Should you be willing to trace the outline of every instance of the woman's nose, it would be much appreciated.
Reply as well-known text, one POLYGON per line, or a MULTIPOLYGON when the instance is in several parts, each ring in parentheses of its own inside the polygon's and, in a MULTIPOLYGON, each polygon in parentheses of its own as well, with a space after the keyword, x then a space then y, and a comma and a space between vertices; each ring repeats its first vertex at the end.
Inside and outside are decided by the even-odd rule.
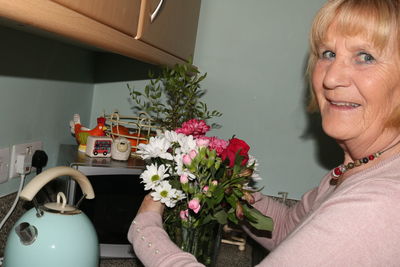
POLYGON ((337 59, 335 59, 327 68, 323 81, 323 85, 325 89, 329 89, 331 90, 336 89, 342 87, 346 87, 350 85, 350 71, 346 63, 337 59))

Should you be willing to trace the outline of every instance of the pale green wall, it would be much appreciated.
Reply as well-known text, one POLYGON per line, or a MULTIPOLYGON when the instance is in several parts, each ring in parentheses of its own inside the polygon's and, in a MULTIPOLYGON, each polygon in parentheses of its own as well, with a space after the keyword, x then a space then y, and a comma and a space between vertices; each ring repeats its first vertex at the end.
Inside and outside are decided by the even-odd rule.
MULTIPOLYGON (((207 72, 208 76, 202 86, 209 90, 205 98, 211 109, 218 109, 225 114, 218 120, 224 127, 212 133, 226 139, 234 135, 247 141, 252 148, 251 152, 260 160, 260 168, 263 180, 259 185, 264 186, 263 193, 275 195, 280 191, 289 192, 289 197, 298 198, 311 187, 316 185, 325 173, 328 167, 332 167, 339 158, 330 156, 337 153, 334 144, 326 140, 304 109, 306 89, 304 74, 307 51, 307 36, 312 18, 319 7, 323 4, 324 0, 253 0, 249 1, 229 0, 202 0, 194 63, 203 72, 207 72)), ((92 114, 92 121, 105 109, 107 113, 117 109, 123 114, 131 112, 125 83, 95 84, 92 114)), ((142 89, 144 82, 140 81, 131 83, 142 89)))
MULTIPOLYGON (((93 87, 91 69, 91 55, 86 51, 74 47, 5 28, 0 28, 1 41, 0 46, 0 148, 12 147, 12 145, 34 141, 42 141, 44 149, 48 155, 49 159, 47 167, 56 166, 59 145, 64 143, 71 144, 75 142, 69 131, 69 122, 75 112, 82 114, 82 120, 89 121, 89 115, 91 107, 93 92, 93 87)), ((0 184, 0 196, 15 192, 18 187, 19 179, 13 179, 12 181, 0 184)))
MULTIPOLYGON (((42 141, 44 149, 49 157, 48 167, 56 165, 58 150, 60 144, 73 144, 74 140, 69 132, 69 128, 68 124, 71 119, 74 112, 85 114, 89 114, 93 87, 91 84, 86 84, 18 78, 6 77, 0 77, 0 148, 10 147, 14 144, 24 143, 32 141, 42 141)), ((0 196, 8 194, 15 191, 19 182, 19 178, 0 185, 0 196)), ((88 115, 82 117, 88 121, 88 115)))
POLYGON ((311 187, 316 186, 326 171, 326 167, 321 165, 318 153, 319 147, 314 138, 304 138, 309 118, 304 109, 306 90, 306 81, 304 76, 308 47, 308 34, 312 18, 325 0, 282 0, 266 1, 262 0, 242 1, 219 0, 215 1, 202 1, 201 16, 196 46, 195 63, 201 70, 208 72, 204 87, 209 89, 206 99, 210 106, 219 108, 224 114, 223 127, 217 134, 227 138, 234 134, 247 140, 252 148, 251 152, 260 160, 260 169, 263 180, 260 185, 264 186, 264 193, 275 195, 280 191, 289 192, 289 197, 298 198, 311 187))
POLYGON ((94 85, 93 101, 90 120, 92 127, 96 124, 97 117, 102 116, 104 113, 109 114, 117 111, 122 115, 134 115, 132 110, 133 104, 129 95, 129 90, 127 84, 131 87, 133 86, 137 90, 144 88, 148 81, 147 80, 118 82, 106 83, 98 83, 94 85))

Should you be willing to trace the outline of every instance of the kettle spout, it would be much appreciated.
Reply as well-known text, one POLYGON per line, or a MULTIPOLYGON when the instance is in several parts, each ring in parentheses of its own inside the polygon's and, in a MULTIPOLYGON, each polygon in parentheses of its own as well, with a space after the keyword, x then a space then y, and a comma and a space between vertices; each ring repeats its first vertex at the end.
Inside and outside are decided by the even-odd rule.
POLYGON ((35 242, 36 238, 37 238, 38 232, 36 227, 26 222, 22 222, 17 226, 15 227, 15 231, 18 236, 19 236, 20 240, 23 245, 30 245, 35 242))

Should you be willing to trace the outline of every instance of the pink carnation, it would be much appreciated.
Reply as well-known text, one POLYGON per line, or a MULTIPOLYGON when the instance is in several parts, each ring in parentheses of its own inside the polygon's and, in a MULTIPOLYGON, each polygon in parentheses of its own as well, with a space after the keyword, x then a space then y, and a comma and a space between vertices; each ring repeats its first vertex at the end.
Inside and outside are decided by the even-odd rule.
POLYGON ((216 150, 218 156, 220 156, 224 150, 225 150, 228 145, 228 142, 222 139, 220 139, 216 137, 206 137, 210 140, 209 147, 212 151, 213 149, 216 150))
POLYGON ((208 147, 208 146, 210 142, 209 138, 208 138, 204 136, 199 138, 196 141, 196 145, 199 147, 208 147))
POLYGON ((196 138, 206 135, 204 134, 210 130, 210 126, 208 126, 204 120, 200 120, 192 119, 188 121, 183 123, 181 128, 176 129, 175 132, 180 133, 182 133, 186 135, 192 135, 196 138))

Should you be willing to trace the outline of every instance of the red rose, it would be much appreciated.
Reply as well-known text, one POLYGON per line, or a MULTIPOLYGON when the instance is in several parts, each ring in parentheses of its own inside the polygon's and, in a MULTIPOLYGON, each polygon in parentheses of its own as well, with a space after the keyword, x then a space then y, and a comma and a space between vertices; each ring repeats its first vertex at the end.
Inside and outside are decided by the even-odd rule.
POLYGON ((246 164, 248 162, 249 158, 248 152, 250 148, 248 144, 244 141, 240 139, 235 138, 229 139, 229 143, 225 150, 221 153, 221 157, 224 161, 227 157, 229 160, 229 167, 233 167, 235 163, 235 160, 236 154, 239 150, 239 155, 243 156, 244 157, 241 163, 242 166, 246 164))

